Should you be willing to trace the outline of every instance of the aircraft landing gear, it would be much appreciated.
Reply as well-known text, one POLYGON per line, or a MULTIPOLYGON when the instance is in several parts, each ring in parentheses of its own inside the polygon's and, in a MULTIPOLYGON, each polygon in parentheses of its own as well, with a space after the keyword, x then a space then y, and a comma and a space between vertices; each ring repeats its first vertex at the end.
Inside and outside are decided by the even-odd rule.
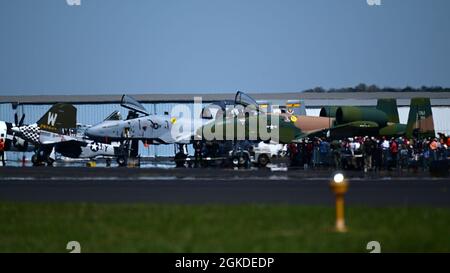
POLYGON ((33 166, 38 166, 42 165, 42 163, 39 159, 37 154, 34 154, 31 159, 31 161, 33 164, 33 166))
POLYGON ((111 160, 112 159, 108 158, 106 160, 106 167, 111 167, 111 160))
POLYGON ((234 167, 238 167, 249 168, 250 164, 250 159, 247 153, 240 151, 239 151, 235 153, 232 158, 232 162, 234 167))
POLYGON ((126 167, 128 162, 130 142, 130 140, 126 140, 120 143, 122 144, 119 146, 117 159, 116 160, 119 166, 122 167, 126 167))
POLYGON ((198 167, 203 165, 203 154, 202 156, 203 148, 203 144, 200 140, 196 140, 193 144, 194 152, 194 168, 198 168, 198 167))
POLYGON ((259 167, 264 168, 265 168, 270 161, 269 157, 265 154, 261 154, 258 158, 258 163, 259 167))
POLYGON ((121 155, 123 156, 118 156, 117 158, 117 162, 120 167, 124 167, 127 166, 127 160, 126 156, 125 156, 121 155))
POLYGON ((40 149, 32 156, 31 160, 33 164, 33 166, 45 166, 43 165, 47 164, 47 166, 53 166, 54 161, 55 161, 51 156, 52 150, 49 151, 48 149, 40 149))
POLYGON ((231 162, 233 166, 233 167, 242 168, 250 168, 251 164, 249 151, 245 148, 245 146, 243 142, 238 141, 234 143, 234 147, 232 151, 231 152, 231 162))
POLYGON ((137 140, 126 139, 126 140, 121 142, 121 144, 118 149, 117 154, 117 162, 120 167, 139 167, 140 165, 140 158, 138 154, 138 147, 139 141, 137 140))
POLYGON ((55 160, 49 157, 49 159, 48 157, 46 162, 48 167, 49 166, 53 166, 53 164, 55 160))

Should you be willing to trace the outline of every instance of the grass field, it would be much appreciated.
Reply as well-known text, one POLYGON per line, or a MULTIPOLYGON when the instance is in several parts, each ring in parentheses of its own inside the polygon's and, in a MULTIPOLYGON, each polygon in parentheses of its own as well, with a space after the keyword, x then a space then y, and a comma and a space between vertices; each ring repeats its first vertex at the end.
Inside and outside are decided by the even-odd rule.
POLYGON ((450 209, 430 208, 383 208, 347 207, 347 221, 349 232, 342 234, 333 232, 334 211, 333 207, 274 205, 192 205, 114 204, 70 204, 10 203, 0 202, 0 252, 66 252, 66 242, 74 240, 79 241, 83 252, 367 252, 366 247, 367 242, 374 240, 381 242, 381 252, 450 252, 450 209))

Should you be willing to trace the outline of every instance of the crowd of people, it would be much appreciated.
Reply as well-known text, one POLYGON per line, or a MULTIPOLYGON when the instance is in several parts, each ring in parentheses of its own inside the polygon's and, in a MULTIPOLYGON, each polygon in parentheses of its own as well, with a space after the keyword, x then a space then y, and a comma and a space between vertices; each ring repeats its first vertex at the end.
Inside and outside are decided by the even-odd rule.
POLYGON ((428 138, 422 139, 399 137, 395 138, 381 137, 355 137, 342 140, 329 140, 325 138, 305 139, 298 143, 293 143, 288 146, 288 153, 292 166, 302 166, 306 169, 321 166, 339 169, 352 169, 368 171, 390 170, 397 169, 416 169, 428 170, 433 161, 445 160, 450 157, 450 137, 440 134, 440 138, 428 138))

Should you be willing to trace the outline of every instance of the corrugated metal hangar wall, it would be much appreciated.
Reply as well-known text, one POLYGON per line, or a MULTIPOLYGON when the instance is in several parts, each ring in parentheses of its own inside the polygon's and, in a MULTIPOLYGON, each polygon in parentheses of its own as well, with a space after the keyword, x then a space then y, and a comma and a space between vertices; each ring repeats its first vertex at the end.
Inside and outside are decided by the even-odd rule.
MULTIPOLYGON (((77 119, 78 123, 91 125, 100 122, 115 110, 119 110, 125 117, 127 113, 127 109, 123 108, 118 104, 74 104, 77 109, 77 119)), ((432 108, 436 132, 441 132, 446 134, 450 134, 450 105, 448 106, 433 106, 432 108)), ((35 123, 51 106, 50 104, 41 104, 37 105, 31 104, 25 104, 18 107, 19 116, 25 112, 25 124, 35 123)), ((174 156, 174 145, 150 145, 146 148, 141 142, 140 147, 140 154, 144 156, 174 156)), ((179 103, 142 103, 150 113, 159 114, 170 113, 172 108, 179 103)), ((0 120, 10 122, 14 122, 14 112, 11 103, 0 103, 0 120)), ((399 109, 400 122, 406 123, 409 111, 409 107, 404 106, 400 106, 399 109)), ((317 116, 319 115, 320 108, 316 107, 312 108, 308 108, 308 103, 306 106, 308 115, 317 116)), ((22 155, 18 153, 8 153, 8 159, 19 159, 22 155)), ((193 113, 193 103, 186 104, 193 113)), ((191 155, 193 152, 192 147, 188 147, 191 155)), ((277 101, 273 101, 274 104, 280 103, 277 101)))

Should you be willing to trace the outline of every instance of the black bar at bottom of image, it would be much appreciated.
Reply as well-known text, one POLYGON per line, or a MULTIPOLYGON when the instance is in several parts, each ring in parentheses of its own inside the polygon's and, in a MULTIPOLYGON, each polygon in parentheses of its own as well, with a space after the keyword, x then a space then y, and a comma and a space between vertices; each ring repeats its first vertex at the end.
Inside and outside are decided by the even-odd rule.
POLYGON ((339 270, 353 269, 390 270, 396 267, 403 270, 410 268, 416 270, 421 268, 426 269, 438 268, 439 265, 445 266, 450 257, 450 254, 350 254, 316 254, 278 253, 268 254, 252 253, 229 253, 223 254, 219 253, 209 254, 158 253, 142 254, 91 254, 84 253, 80 254, 0 254, 0 260, 3 266, 9 265, 13 268, 18 269, 25 266, 35 270, 41 268, 46 270, 55 269, 59 270, 67 268, 80 272, 89 271, 95 268, 101 269, 130 270, 146 272, 301 272, 311 268, 318 270, 322 269, 339 270))

